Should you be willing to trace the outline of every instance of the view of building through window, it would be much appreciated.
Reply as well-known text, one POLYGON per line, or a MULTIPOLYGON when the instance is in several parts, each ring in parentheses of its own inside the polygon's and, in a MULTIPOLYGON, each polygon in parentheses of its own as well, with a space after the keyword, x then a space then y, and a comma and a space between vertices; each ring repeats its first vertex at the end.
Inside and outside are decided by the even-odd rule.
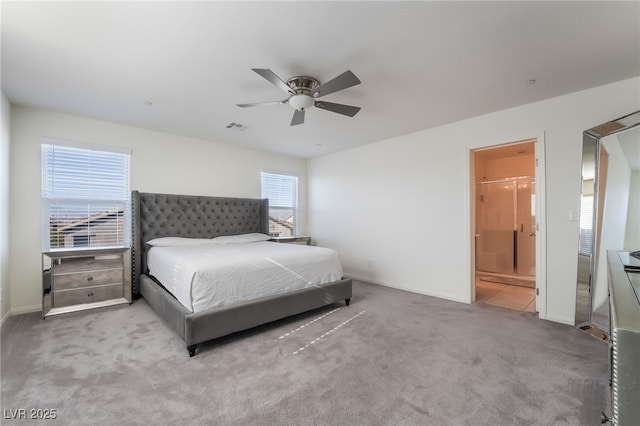
POLYGON ((261 173, 262 198, 269 198, 269 234, 272 236, 291 236, 297 234, 298 192, 298 180, 297 176, 273 173, 261 173))
POLYGON ((43 251, 61 249, 97 247, 121 247, 128 246, 130 242, 130 208, 129 153, 105 151, 53 142, 42 144, 42 159, 43 181, 42 195, 43 201, 43 251))

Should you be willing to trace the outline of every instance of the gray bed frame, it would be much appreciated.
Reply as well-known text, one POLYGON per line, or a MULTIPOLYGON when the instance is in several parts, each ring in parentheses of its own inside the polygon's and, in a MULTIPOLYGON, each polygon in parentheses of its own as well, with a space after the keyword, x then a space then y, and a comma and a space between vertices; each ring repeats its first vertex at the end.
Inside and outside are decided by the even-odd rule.
POLYGON ((268 199, 258 199, 143 193, 132 191, 133 232, 132 265, 132 291, 134 299, 143 297, 170 328, 186 343, 189 356, 195 356, 197 344, 331 304, 344 300, 348 306, 352 295, 352 280, 345 279, 304 289, 259 299, 227 307, 213 308, 194 314, 179 302, 154 279, 149 276, 146 262, 147 242, 155 238, 169 236, 199 238, 210 238, 226 235, 234 235, 257 232, 268 234, 268 199))

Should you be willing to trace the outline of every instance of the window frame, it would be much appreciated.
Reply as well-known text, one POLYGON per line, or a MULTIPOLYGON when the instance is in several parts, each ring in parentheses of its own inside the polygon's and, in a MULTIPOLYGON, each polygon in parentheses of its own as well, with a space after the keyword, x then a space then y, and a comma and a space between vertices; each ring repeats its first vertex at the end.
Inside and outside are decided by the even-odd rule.
MULTIPOLYGON (((299 201, 300 197, 299 184, 300 177, 297 173, 284 171, 272 170, 263 170, 260 174, 260 182, 261 198, 269 198, 269 234, 273 237, 271 230, 271 220, 272 216, 271 214, 272 210, 284 210, 288 209, 292 210, 292 227, 290 236, 297 236, 299 228, 299 201), (264 175, 270 175, 294 178, 294 185, 292 197, 294 202, 292 206, 275 206, 270 197, 266 196, 264 184, 264 175)), ((280 234, 279 236, 289 236, 280 234)))
MULTIPOLYGON (((42 226, 42 252, 53 252, 79 250, 113 248, 130 248, 132 240, 131 219, 131 149, 122 147, 100 145, 49 138, 41 138, 41 204, 42 226), (122 186, 116 190, 122 194, 115 197, 95 197, 79 194, 62 196, 50 190, 49 179, 53 174, 48 171, 49 161, 48 155, 51 149, 57 147, 62 150, 66 148, 95 152, 98 156, 111 154, 124 156, 118 167, 125 171, 125 175, 122 181, 122 186), (116 237, 116 243, 112 244, 103 243, 91 244, 91 235, 87 232, 85 245, 65 247, 64 245, 52 246, 51 224, 52 210, 56 206, 68 207, 74 205, 81 205, 89 212, 86 218, 87 222, 87 228, 91 229, 90 219, 94 208, 101 205, 118 205, 117 210, 113 211, 116 217, 115 231, 99 235, 108 237, 112 235, 116 237)), ((74 241, 82 234, 70 236, 74 241)), ((95 171, 89 171, 89 176, 95 176, 95 171)), ((77 218, 84 220, 84 216, 77 218)), ((121 160, 116 159, 116 163, 121 160)))

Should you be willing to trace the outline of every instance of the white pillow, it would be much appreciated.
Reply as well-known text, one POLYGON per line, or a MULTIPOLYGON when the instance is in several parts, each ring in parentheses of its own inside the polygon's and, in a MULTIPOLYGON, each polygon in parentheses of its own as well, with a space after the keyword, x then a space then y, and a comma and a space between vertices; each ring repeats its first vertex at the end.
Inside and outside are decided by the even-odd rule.
POLYGON ((200 245, 212 244, 213 243, 211 239, 203 238, 197 238, 175 237, 160 237, 147 242, 150 246, 163 247, 185 246, 200 245))
POLYGON ((259 233, 248 233, 250 234, 245 234, 225 236, 220 236, 213 239, 213 242, 219 244, 225 244, 248 243, 264 241, 271 239, 271 237, 265 234, 259 233))

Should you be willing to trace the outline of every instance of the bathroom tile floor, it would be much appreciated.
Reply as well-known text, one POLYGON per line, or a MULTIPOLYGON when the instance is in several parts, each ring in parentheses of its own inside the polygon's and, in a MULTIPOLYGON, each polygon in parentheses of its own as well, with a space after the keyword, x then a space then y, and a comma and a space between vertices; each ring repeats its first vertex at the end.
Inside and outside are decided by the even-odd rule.
POLYGON ((485 303, 510 309, 531 312, 536 312, 535 305, 535 289, 526 287, 490 282, 476 279, 476 303, 485 303))

